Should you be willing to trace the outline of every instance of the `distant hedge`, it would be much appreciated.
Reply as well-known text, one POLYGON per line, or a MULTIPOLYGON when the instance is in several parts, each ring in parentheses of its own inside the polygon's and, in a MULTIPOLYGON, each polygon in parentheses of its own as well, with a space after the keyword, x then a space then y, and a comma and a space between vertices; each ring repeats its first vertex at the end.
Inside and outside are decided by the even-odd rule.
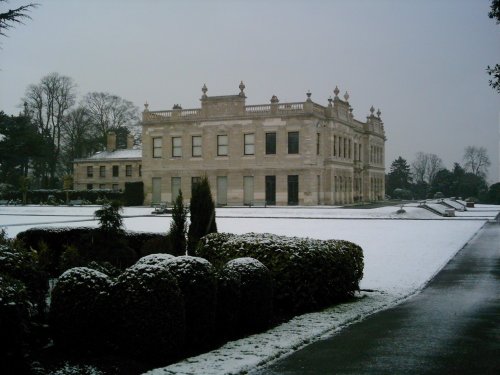
MULTIPOLYGON (((71 190, 49 189, 41 189, 39 190, 29 190, 27 193, 27 204, 67 204, 67 201, 81 201, 85 204, 101 204, 103 200, 114 201, 112 200, 124 201, 124 192, 107 189, 81 190, 71 190)), ((23 197, 21 191, 9 191, 1 194, 0 199, 22 202, 23 197)))
POLYGON ((251 233, 243 235, 233 235, 213 233, 202 238, 196 254, 210 261, 217 269, 221 269, 230 260, 243 257, 251 257, 261 261, 270 271, 275 284, 274 305, 279 315, 286 318, 297 314, 322 308, 350 297, 359 289, 359 282, 363 275, 363 251, 358 245, 347 241, 331 240, 326 241, 307 238, 300 238, 280 236, 272 234, 263 234, 251 233))

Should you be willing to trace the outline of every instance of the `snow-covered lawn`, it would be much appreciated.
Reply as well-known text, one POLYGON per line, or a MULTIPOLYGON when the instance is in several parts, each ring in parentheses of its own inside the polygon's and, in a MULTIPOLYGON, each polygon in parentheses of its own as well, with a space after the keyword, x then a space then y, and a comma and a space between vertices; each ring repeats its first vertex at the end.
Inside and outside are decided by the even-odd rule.
MULTIPOLYGON (((311 341, 332 333, 339 329, 376 311, 393 306, 419 291, 474 235, 488 219, 493 219, 500 210, 500 206, 479 205, 465 212, 457 212, 455 218, 442 218, 415 205, 405 205, 406 214, 396 215, 397 206, 372 209, 346 209, 327 207, 303 208, 217 208, 217 223, 219 231, 235 233, 266 232, 284 235, 325 239, 344 239, 357 243, 364 249, 365 269, 360 288, 368 290, 361 293, 357 302, 336 306, 321 312, 308 314, 298 317, 267 332, 229 343, 214 351, 179 362, 163 369, 152 370, 151 374, 232 374, 244 372, 287 354, 311 341)), ((97 207, 51 207, 29 206, 25 207, 0 207, 0 227, 4 227, 10 237, 33 226, 88 226, 97 226, 92 214, 97 207)), ((126 229, 140 231, 165 232, 169 229, 171 217, 166 215, 156 216, 150 215, 152 208, 125 208, 125 222, 126 229)))

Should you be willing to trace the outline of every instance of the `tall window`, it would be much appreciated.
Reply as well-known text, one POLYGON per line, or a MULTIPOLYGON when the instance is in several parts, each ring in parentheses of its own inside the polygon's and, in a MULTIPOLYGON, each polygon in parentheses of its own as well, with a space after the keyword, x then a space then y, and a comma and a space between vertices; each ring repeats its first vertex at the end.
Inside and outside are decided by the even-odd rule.
POLYGON ((333 151, 333 156, 336 156, 337 146, 337 137, 338 136, 334 135, 333 151))
POLYGON ((180 137, 172 137, 172 157, 181 157, 182 155, 182 138, 180 137))
POLYGON ((359 146, 358 155, 358 160, 361 161, 362 151, 362 145, 361 143, 357 146, 359 146))
POLYGON ((202 155, 202 137, 200 136, 192 136, 192 156, 195 157, 201 157, 202 155))
POLYGON ((99 176, 101 177, 105 177, 106 175, 106 167, 104 166, 100 166, 99 169, 99 176))
POLYGON ((319 155, 320 153, 320 143, 321 137, 320 133, 317 133, 316 142, 316 154, 319 155))
POLYGON ((299 152, 299 132, 288 132, 288 154, 298 154, 299 152))
POLYGON ((349 139, 348 142, 348 158, 351 159, 351 139, 349 139))
POLYGON ((93 176, 93 166, 87 166, 87 177, 92 178, 93 176))
POLYGON ((255 136, 252 132, 252 134, 244 134, 244 155, 254 155, 255 151, 255 136))
POLYGON ((172 177, 171 180, 171 185, 172 203, 177 199, 177 198, 181 189, 181 177, 172 177))
POLYGON ((118 165, 114 165, 112 168, 112 173, 113 177, 118 177, 119 175, 119 167, 118 165))
POLYGON ((92 190, 93 188, 93 184, 87 184, 86 187, 87 190, 92 190))
POLYGON ((142 165, 139 165, 139 177, 143 176, 142 175, 142 165))
POLYGON ((218 135, 217 138, 217 155, 220 156, 227 156, 228 154, 228 136, 226 135, 218 135))
POLYGON ((193 196, 193 193, 195 186, 201 182, 201 177, 192 177, 191 180, 191 193, 193 196))
POLYGON ((266 133, 266 154, 276 154, 276 133, 274 132, 270 133, 266 133))
POLYGON ((153 138, 153 158, 161 158, 162 156, 162 138, 153 138))
POLYGON ((126 165, 126 175, 127 177, 131 177, 132 175, 132 165, 126 165))

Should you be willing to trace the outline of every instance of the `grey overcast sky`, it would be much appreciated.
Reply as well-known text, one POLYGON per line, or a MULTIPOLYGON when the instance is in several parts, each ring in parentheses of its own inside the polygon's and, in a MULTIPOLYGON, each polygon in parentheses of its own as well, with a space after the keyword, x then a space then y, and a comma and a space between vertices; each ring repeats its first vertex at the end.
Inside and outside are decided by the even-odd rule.
POLYGON ((411 162, 418 151, 438 154, 449 168, 455 161, 462 162, 463 149, 469 145, 487 147, 492 164, 489 173, 489 182, 499 181, 500 95, 489 87, 485 66, 500 63, 500 26, 487 17, 491 0, 367 0, 347 1, 323 0, 226 1, 52 0, 10 0, 0 11, 35 1, 42 4, 31 12, 32 19, 8 31, 8 38, 0 38, 0 109, 9 114, 17 114, 27 86, 53 71, 72 77, 77 85, 80 98, 89 91, 109 92, 130 100, 142 109, 147 100, 150 110, 171 109, 174 104, 181 104, 185 109, 198 107, 202 84, 206 83, 209 95, 237 94, 240 80, 246 84, 247 104, 268 103, 272 95, 277 95, 281 102, 304 100, 309 89, 315 102, 324 105, 337 84, 342 93, 348 90, 356 119, 365 120, 371 105, 381 109, 387 135, 386 167, 400 155, 411 162))

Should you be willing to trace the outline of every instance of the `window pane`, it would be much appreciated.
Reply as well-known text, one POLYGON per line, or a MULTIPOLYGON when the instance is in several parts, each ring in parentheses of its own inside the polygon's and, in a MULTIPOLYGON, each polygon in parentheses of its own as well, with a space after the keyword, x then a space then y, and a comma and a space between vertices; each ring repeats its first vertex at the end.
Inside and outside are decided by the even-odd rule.
POLYGON ((224 156, 228 155, 228 136, 226 135, 220 135, 217 137, 218 145, 218 155, 220 156, 224 156))
POLYGON ((255 139, 254 134, 245 134, 244 137, 244 154, 247 155, 254 155, 255 149, 254 145, 254 141, 255 139))
POLYGON ((202 137, 200 136, 193 136, 192 139, 192 156, 194 157, 198 157, 202 155, 202 137))
POLYGON ((153 138, 153 158, 160 158, 162 155, 162 138, 153 138))
POLYGON ((266 154, 276 154, 276 133, 266 133, 266 154))
POLYGON ((289 132, 288 135, 288 153, 291 154, 298 154, 299 152, 299 132, 289 132))
POLYGON ((182 155, 182 141, 181 137, 173 137, 172 140, 172 156, 175 157, 181 157, 182 155))
POLYGON ((119 175, 119 168, 118 166, 114 166, 113 165, 112 170, 113 177, 118 177, 119 175))
POLYGON ((105 166, 100 166, 99 171, 100 178, 101 177, 105 177, 105 166))

